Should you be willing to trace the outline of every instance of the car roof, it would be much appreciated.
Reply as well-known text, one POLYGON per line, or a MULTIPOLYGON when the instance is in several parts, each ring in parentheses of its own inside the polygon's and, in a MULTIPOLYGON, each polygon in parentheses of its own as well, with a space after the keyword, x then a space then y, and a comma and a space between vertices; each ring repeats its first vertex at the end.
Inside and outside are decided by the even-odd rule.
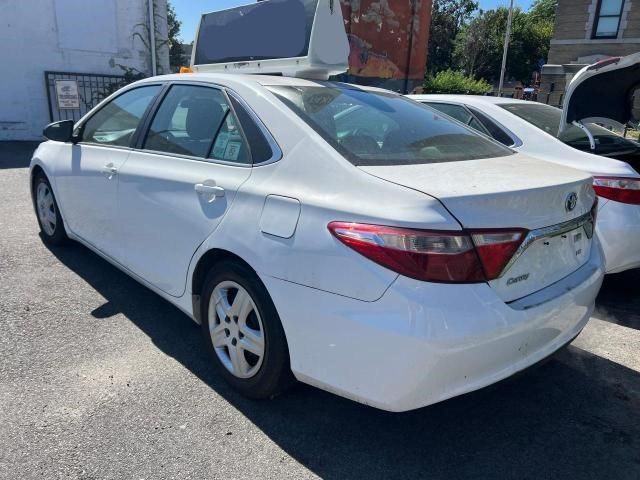
POLYGON ((340 86, 344 88, 351 88, 366 91, 400 95, 395 92, 375 87, 365 86, 339 82, 331 82, 300 78, 293 77, 247 74, 223 73, 195 73, 163 75, 144 79, 136 83, 150 83, 160 81, 191 81, 215 84, 224 84, 230 81, 237 84, 243 84, 249 86, 282 86, 305 87, 317 87, 340 86))
POLYGON ((419 101, 448 101, 462 103, 479 105, 484 104, 502 104, 525 103, 530 103, 532 102, 506 97, 485 96, 475 95, 450 94, 423 94, 419 95, 409 95, 409 98, 419 101))

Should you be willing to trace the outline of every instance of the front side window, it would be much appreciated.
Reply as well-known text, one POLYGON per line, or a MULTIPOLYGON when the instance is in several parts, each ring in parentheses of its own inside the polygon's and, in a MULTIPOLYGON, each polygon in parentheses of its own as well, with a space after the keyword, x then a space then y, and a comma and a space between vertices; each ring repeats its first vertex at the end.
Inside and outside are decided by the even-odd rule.
POLYGON ((510 155, 512 151, 486 138, 430 108, 395 94, 365 92, 355 88, 331 85, 325 86, 274 86, 269 89, 303 120, 348 160, 355 165, 392 165, 421 164, 469 160, 510 155))
POLYGON ((234 115, 223 92, 214 88, 186 85, 174 85, 163 100, 153 120, 143 147, 147 150, 190 156, 206 159, 212 159, 244 164, 251 164, 251 156, 234 115))
POLYGON ((125 147, 129 145, 132 136, 149 106, 162 87, 154 85, 155 86, 139 87, 124 93, 107 104, 96 113, 84 124, 82 132, 82 142, 125 147))
POLYGON ((621 18, 624 4, 624 0, 600 0, 598 5, 597 14, 594 23, 593 38, 616 38, 618 35, 621 18))

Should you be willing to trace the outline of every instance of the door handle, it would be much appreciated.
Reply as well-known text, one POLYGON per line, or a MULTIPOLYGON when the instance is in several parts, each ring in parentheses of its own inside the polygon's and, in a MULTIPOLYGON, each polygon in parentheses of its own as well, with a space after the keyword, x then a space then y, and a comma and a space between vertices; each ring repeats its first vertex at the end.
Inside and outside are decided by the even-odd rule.
POLYGON ((210 180, 195 185, 194 188, 197 193, 206 199, 209 204, 215 201, 217 197, 224 197, 225 193, 224 188, 215 185, 215 182, 210 180))
POLYGON ((117 168, 111 163, 106 165, 102 168, 101 173, 109 180, 111 180, 118 172, 117 168))

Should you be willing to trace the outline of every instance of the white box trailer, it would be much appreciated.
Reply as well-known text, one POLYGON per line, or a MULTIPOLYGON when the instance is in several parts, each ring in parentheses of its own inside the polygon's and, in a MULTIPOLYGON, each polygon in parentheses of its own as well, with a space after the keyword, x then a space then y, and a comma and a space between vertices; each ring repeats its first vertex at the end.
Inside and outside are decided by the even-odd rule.
POLYGON ((192 53, 191 67, 194 72, 219 72, 279 75, 326 80, 330 76, 346 72, 348 68, 349 45, 339 0, 269 0, 257 3, 202 15, 201 22, 192 53))

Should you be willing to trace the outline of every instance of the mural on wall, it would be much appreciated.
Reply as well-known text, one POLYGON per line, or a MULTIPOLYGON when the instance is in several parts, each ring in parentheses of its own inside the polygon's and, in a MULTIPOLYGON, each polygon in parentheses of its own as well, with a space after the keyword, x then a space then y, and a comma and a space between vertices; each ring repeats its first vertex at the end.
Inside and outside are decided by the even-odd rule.
POLYGON ((432 0, 341 0, 346 31, 349 39, 351 49, 349 61, 350 69, 346 77, 347 81, 379 86, 399 91, 408 92, 418 85, 422 84, 425 72, 431 14, 432 0))

